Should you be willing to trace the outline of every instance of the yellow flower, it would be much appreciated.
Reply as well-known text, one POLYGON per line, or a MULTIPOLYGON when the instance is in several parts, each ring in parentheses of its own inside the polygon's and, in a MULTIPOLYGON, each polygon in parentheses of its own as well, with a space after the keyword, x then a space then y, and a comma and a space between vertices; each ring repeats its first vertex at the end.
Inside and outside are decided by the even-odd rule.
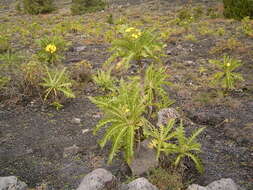
POLYGON ((137 34, 132 34, 131 36, 136 39, 139 37, 137 34))
POLYGON ((141 35, 141 31, 138 29, 131 27, 125 30, 126 33, 130 33, 130 37, 134 38, 135 39, 139 38, 141 35))
POLYGON ((148 148, 152 149, 156 147, 157 143, 157 141, 155 139, 153 140, 149 143, 148 148))
POLYGON ((228 63, 226 65, 227 67, 231 67, 229 66, 232 64, 228 63))
POLYGON ((132 27, 129 28, 124 31, 128 33, 133 31, 134 30, 136 29, 132 27))
POLYGON ((56 52, 57 49, 55 45, 54 44, 50 44, 46 46, 45 51, 46 51, 52 54, 55 52, 56 52))

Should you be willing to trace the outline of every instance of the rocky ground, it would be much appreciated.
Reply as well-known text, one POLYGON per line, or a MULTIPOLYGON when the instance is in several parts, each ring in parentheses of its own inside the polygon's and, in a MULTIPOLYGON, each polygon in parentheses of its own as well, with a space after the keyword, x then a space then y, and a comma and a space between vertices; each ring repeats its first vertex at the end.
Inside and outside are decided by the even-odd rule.
MULTIPOLYGON (((194 22, 188 30, 180 32, 180 28, 169 37, 167 42, 165 62, 169 68, 170 80, 174 85, 168 88, 169 95, 177 102, 172 106, 178 110, 190 130, 200 127, 205 126, 205 132, 201 135, 202 151, 201 156, 206 171, 202 176, 194 173, 188 178, 201 185, 206 185, 221 178, 230 178, 247 190, 253 189, 253 81, 253 37, 247 37, 238 31, 239 22, 218 18, 207 18, 198 22, 208 22, 211 29, 224 28, 226 32, 221 37, 211 33, 203 35, 199 34, 197 26, 194 22), (214 89, 208 87, 210 76, 214 68, 208 64, 208 59, 217 58, 227 53, 243 61, 244 65, 237 71, 243 74, 245 80, 240 88, 227 96, 219 96, 214 89), (224 47, 214 53, 210 53, 211 48, 223 46, 230 37, 234 37, 242 44, 235 48, 224 47), (196 34, 197 41, 184 40, 187 33, 196 34)), ((120 179, 125 180, 124 176, 129 174, 129 168, 119 159, 114 161, 112 165, 106 165, 108 148, 101 150, 97 143, 101 133, 97 136, 92 136, 92 129, 101 117, 99 110, 88 100, 87 96, 98 94, 97 89, 90 81, 77 98, 66 103, 63 109, 59 111, 30 99, 14 105, 5 101, 0 103, 0 176, 14 175, 19 177, 31 187, 38 187, 46 183, 49 189, 76 189, 83 177, 94 169, 103 167, 109 170, 120 179)), ((109 45, 96 39, 92 40, 84 39, 82 34, 71 36, 72 46, 66 54, 65 64, 70 65, 76 61, 87 60, 97 69, 109 56, 107 49, 109 45)), ((186 1, 175 1, 170 0, 162 2, 159 8, 152 2, 135 5, 130 5, 126 8, 121 8, 119 13, 115 7, 115 14, 127 17, 137 22, 143 19, 145 15, 155 23, 161 23, 166 22, 167 17, 172 18, 177 14, 177 10, 185 6, 186 1)), ((193 1, 193 6, 212 7, 219 10, 220 3, 214 1, 193 1)), ((10 16, 6 22, 15 22, 16 18, 20 19, 19 15, 10 11, 10 16)), ((103 19, 107 13, 102 11, 96 16, 103 19)), ((16 46, 22 49, 26 47, 17 43, 16 46)), ((88 15, 84 18, 91 19, 95 15, 88 15)))

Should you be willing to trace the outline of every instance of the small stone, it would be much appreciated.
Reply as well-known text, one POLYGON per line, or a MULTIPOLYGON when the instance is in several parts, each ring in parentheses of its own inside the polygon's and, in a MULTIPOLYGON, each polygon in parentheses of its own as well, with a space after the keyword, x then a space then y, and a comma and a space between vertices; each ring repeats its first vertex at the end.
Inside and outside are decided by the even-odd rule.
POLYGON ((222 178, 221 180, 218 180, 211 183, 209 185, 204 187, 196 184, 191 185, 186 189, 189 190, 238 190, 238 187, 232 179, 228 178, 226 179, 222 178))
POLYGON ((179 113, 173 108, 163 108, 165 109, 161 109, 158 113, 158 119, 157 126, 163 125, 167 125, 169 120, 172 119, 180 118, 178 117, 180 116, 179 113))
POLYGON ((81 119, 79 118, 73 118, 71 121, 71 123, 76 124, 81 124, 81 119))
POLYGON ((207 190, 207 188, 196 184, 192 184, 194 185, 190 185, 187 189, 188 190, 207 190))
POLYGON ((82 134, 88 133, 90 130, 91 129, 83 129, 82 132, 82 134))
POLYGON ((211 183, 207 186, 207 189, 209 190, 238 190, 238 187, 233 180, 229 178, 227 179, 221 178, 223 179, 215 181, 211 183))
POLYGON ((33 153, 33 149, 30 149, 26 150, 26 153, 29 154, 33 153))
POLYGON ((74 156, 79 152, 79 147, 75 145, 73 145, 73 146, 65 148, 64 147, 63 157, 67 157, 74 156))
POLYGON ((135 180, 128 184, 128 190, 158 190, 158 188, 150 183, 146 178, 139 178, 135 180))
POLYGON ((105 170, 106 169, 99 168, 88 174, 84 177, 82 181, 77 190, 116 190, 118 189, 118 185, 116 177, 112 175, 109 171, 105 170))
POLYGON ((85 46, 81 46, 77 47, 74 49, 76 52, 80 52, 85 50, 87 47, 85 46))
POLYGON ((23 182, 17 179, 17 177, 13 176, 9 176, 7 177, 0 177, 0 190, 27 190, 27 185, 23 182))
POLYGON ((130 168, 132 172, 133 175, 137 175, 138 176, 145 173, 146 172, 155 167, 158 166, 158 161, 156 158, 156 152, 148 147, 149 141, 148 139, 147 139, 142 142, 141 142, 139 150, 137 151, 133 160, 131 164, 130 163, 130 168))
POLYGON ((167 50, 166 54, 168 55, 172 55, 172 51, 171 50, 167 50))

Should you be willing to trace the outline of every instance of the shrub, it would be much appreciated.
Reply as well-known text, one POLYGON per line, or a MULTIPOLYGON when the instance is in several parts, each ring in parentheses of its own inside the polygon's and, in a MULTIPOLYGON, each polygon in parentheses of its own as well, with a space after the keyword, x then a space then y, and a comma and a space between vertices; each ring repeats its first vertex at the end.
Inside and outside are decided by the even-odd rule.
POLYGON ((174 161, 174 165, 177 167, 186 157, 190 158, 194 163, 197 170, 201 173, 204 171, 201 161, 197 155, 195 154, 201 152, 201 144, 197 142, 197 137, 204 129, 205 128, 201 128, 192 133, 191 137, 186 137, 185 133, 185 129, 183 125, 182 120, 179 127, 177 127, 175 131, 171 132, 172 129, 174 125, 175 121, 173 119, 171 120, 170 120, 167 126, 160 126, 159 129, 151 125, 148 126, 150 127, 145 129, 145 134, 152 137, 152 140, 149 146, 151 148, 155 148, 157 151, 157 158, 159 158, 161 152, 164 152, 166 154, 175 154, 176 156, 174 161))
POLYGON ((237 60, 225 55, 223 58, 223 60, 209 60, 210 63, 214 64, 221 70, 213 75, 213 80, 214 84, 220 84, 221 87, 226 89, 227 90, 232 90, 236 88, 235 84, 236 84, 237 81, 243 81, 243 76, 242 78, 241 74, 234 72, 236 69, 242 65, 241 61, 237 60))
POLYGON ((143 115, 145 111, 145 98, 140 95, 142 89, 138 81, 133 81, 129 83, 122 80, 121 79, 119 87, 115 90, 115 94, 113 96, 103 97, 98 97, 96 98, 90 97, 90 100, 95 104, 103 111, 104 115, 103 119, 100 120, 95 129, 94 134, 103 127, 107 129, 104 136, 100 142, 102 149, 108 141, 112 142, 111 152, 110 153, 108 162, 110 163, 115 156, 119 151, 123 149, 125 158, 129 165, 134 155, 134 150, 136 146, 136 142, 140 141, 141 130, 143 126, 145 126, 147 122, 143 115))
POLYGON ((10 49, 10 45, 9 40, 7 36, 0 35, 0 53, 3 53, 10 49))
POLYGON ((24 10, 25 12, 31 14, 35 14, 48 13, 52 12, 55 8, 53 4, 53 0, 23 0, 23 4, 24 10))
POLYGON ((45 72, 45 70, 41 63, 33 60, 32 60, 27 63, 21 65, 21 70, 22 76, 23 82, 22 80, 24 92, 27 94, 33 94, 34 91, 39 89, 40 87, 40 83, 45 72))
POLYGON ((93 12, 101 10, 105 8, 105 2, 101 0, 72 0, 72 6, 71 8, 72 14, 76 15, 78 14, 82 14, 90 12, 93 12))
POLYGON ((129 28, 122 27, 121 30, 121 34, 122 34, 121 38, 117 39, 115 39, 112 43, 112 48, 111 50, 113 53, 109 59, 105 62, 105 65, 108 65, 119 58, 121 60, 116 64, 116 69, 127 68, 125 69, 129 68, 131 62, 135 60, 137 63, 141 63, 141 60, 144 58, 152 59, 158 62, 160 61, 159 57, 163 55, 162 53, 163 53, 164 44, 159 41, 160 37, 151 30, 142 31, 136 28, 131 27, 129 28))
POLYGON ((248 35, 249 36, 253 37, 253 26, 249 17, 244 17, 246 18, 243 18, 242 22, 242 26, 241 28, 244 34, 248 35))
POLYGON ((228 18, 241 19, 247 16, 250 16, 248 17, 253 18, 253 0, 223 0, 224 8, 224 16, 228 18))
POLYGON ((96 76, 95 74, 92 78, 95 83, 105 91, 113 91, 115 88, 115 80, 111 75, 111 71, 110 69, 106 71, 100 70, 98 70, 96 76))

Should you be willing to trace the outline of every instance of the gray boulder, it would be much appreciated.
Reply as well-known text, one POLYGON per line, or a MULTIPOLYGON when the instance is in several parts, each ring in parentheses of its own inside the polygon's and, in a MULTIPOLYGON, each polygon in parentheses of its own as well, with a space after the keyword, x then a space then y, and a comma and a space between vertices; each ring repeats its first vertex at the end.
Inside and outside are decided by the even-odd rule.
POLYGON ((139 150, 137 150, 134 158, 129 166, 132 172, 132 174, 138 176, 143 174, 151 169, 156 167, 159 164, 157 159, 156 158, 156 152, 148 147, 149 141, 148 139, 147 139, 140 143, 140 145, 139 150))
POLYGON ((239 190, 238 187, 232 179, 228 178, 227 179, 221 178, 223 179, 219 180, 213 182, 206 186, 205 187, 194 184, 190 186, 189 186, 187 190, 239 190))
POLYGON ((128 189, 126 190, 158 190, 158 188, 150 183, 146 178, 139 178, 135 180, 128 184, 128 189))
POLYGON ((82 181, 77 190, 117 190, 118 188, 117 180, 115 176, 114 176, 108 171, 104 169, 100 168, 99 168, 88 174, 84 177, 82 181))
POLYGON ((27 185, 23 182, 17 179, 17 177, 13 176, 9 176, 7 177, 0 177, 0 190, 27 190, 27 185))

